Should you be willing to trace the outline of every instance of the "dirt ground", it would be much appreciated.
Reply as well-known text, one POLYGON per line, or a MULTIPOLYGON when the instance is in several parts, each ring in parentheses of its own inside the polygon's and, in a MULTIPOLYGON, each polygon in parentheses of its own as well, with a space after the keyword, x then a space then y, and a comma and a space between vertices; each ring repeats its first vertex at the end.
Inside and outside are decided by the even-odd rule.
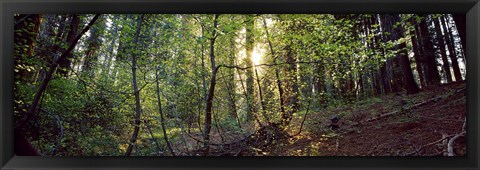
MULTIPOLYGON (((379 99, 342 108, 338 108, 312 114, 306 122, 305 132, 279 144, 269 149, 268 155, 291 156, 297 155, 310 156, 443 156, 447 147, 446 143, 451 136, 445 140, 440 140, 447 136, 460 133, 465 120, 466 110, 465 82, 458 82, 438 87, 434 89, 426 89, 415 95, 393 94, 380 97, 379 99), (347 113, 340 121, 340 128, 334 131, 327 127, 330 116, 341 113, 347 113), (402 111, 370 122, 363 121, 369 118, 398 110, 402 111), (409 109, 407 108, 426 101, 426 104, 409 109)), ((466 155, 466 137, 463 136, 454 141, 454 150, 457 156, 466 155)), ((296 123, 295 128, 301 120, 297 118, 296 123)))

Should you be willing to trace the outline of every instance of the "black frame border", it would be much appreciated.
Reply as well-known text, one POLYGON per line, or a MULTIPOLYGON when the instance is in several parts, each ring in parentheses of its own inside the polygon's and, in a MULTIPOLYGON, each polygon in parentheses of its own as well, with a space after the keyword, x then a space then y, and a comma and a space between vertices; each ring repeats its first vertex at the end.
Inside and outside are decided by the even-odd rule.
POLYGON ((478 143, 480 136, 478 132, 480 96, 478 85, 480 81, 479 77, 480 37, 480 0, 336 0, 266 0, 260 1, 248 0, 116 0, 3 0, 0 3, 0 83, 0 166, 2 170, 25 169, 379 169, 479 169, 479 153, 478 143), (234 157, 107 157, 31 157, 13 156, 13 117, 12 113, 13 109, 13 16, 17 13, 181 13, 465 13, 467 17, 467 91, 467 157, 461 157, 234 157))

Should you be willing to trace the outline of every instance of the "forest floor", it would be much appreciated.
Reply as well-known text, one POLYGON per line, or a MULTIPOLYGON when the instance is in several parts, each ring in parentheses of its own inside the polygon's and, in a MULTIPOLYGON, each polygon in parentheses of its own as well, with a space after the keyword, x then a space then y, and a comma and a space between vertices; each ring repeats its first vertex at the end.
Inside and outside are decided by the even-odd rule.
MULTIPOLYGON (((225 156, 342 156, 441 156, 447 154, 447 144, 450 138, 463 131, 466 113, 466 85, 463 81, 443 85, 433 88, 421 90, 418 94, 411 95, 399 94, 391 94, 356 102, 352 104, 326 109, 319 112, 312 112, 308 114, 301 133, 294 136, 289 136, 297 133, 301 125, 305 112, 299 112, 294 118, 288 128, 288 132, 265 133, 272 129, 261 129, 248 137, 233 133, 225 134, 229 130, 223 130, 222 140, 219 132, 212 129, 211 142, 223 145, 212 145, 210 155, 225 156), (331 118, 336 115, 341 118, 337 124, 340 127, 334 130, 330 127, 331 118), (272 135, 282 136, 270 141, 272 135), (257 141, 269 140, 269 144, 257 141), (270 138, 264 137, 268 133, 270 138), (237 140, 243 138, 242 142, 237 140)), ((456 155, 461 156, 466 154, 466 136, 460 136, 454 143, 453 148, 456 155)), ((201 140, 200 132, 196 137, 201 140)))
MULTIPOLYGON (((286 156, 303 155, 326 156, 442 156, 446 152, 448 140, 442 140, 444 137, 462 132, 462 128, 465 121, 466 111, 466 86, 464 81, 445 85, 432 89, 426 89, 417 94, 411 95, 401 95, 393 94, 358 102, 355 104, 339 108, 331 109, 309 115, 308 120, 315 120, 306 122, 306 132, 289 139, 269 149, 269 155, 279 155, 286 156), (340 127, 337 131, 324 129, 329 123, 321 123, 329 121, 330 117, 336 114, 346 115, 339 121, 340 127), (401 111, 394 114, 376 119, 371 119, 390 112, 401 111), (370 119, 372 121, 364 121, 370 119)), ((466 155, 466 137, 459 137, 454 144, 454 152, 459 156, 466 155)), ((301 121, 299 116, 292 126, 297 127, 301 121)))

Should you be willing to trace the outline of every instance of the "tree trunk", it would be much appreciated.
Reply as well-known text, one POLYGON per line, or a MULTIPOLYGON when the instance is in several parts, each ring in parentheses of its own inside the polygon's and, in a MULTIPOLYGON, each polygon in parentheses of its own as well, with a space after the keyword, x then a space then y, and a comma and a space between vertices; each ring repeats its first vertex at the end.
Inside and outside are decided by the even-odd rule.
MULTIPOLYGON (((424 50, 424 55, 425 61, 427 68, 427 86, 433 85, 440 84, 440 77, 438 72, 436 58, 435 53, 431 39, 432 39, 430 34, 426 20, 426 18, 424 18, 420 23, 419 25, 421 30, 422 43, 424 50)), ((424 17, 428 17, 428 15, 424 15, 424 17)))
MULTIPOLYGON (((465 52, 466 50, 466 14, 453 14, 453 18, 457 27, 458 32, 460 36, 461 43, 462 49, 465 52)), ((464 52, 464 54, 462 55, 466 56, 464 52)))
MULTIPOLYGON (((383 66, 382 65, 376 67, 377 70, 373 73, 375 78, 377 94, 380 95, 384 93, 386 93, 385 90, 384 81, 383 70, 383 66)), ((374 50, 375 53, 380 53, 384 56, 384 52, 383 48, 378 45, 380 42, 380 36, 379 34, 380 30, 379 28, 381 27, 377 27, 374 31, 372 31, 374 35, 372 42, 373 46, 375 47, 374 50)), ((377 15, 372 15, 372 17, 370 19, 372 24, 378 24, 379 26, 377 15)), ((377 61, 378 64, 381 64, 381 62, 379 58, 377 61)))
MULTIPOLYGON (((78 14, 72 14, 70 21, 70 25, 68 29, 69 29, 68 34, 66 40, 67 44, 71 44, 74 39, 76 36, 79 28, 80 22, 80 18, 78 14)), ((60 69, 58 70, 61 75, 65 77, 68 76, 69 70, 68 72, 70 65, 71 67, 71 59, 72 61, 74 56, 71 52, 68 56, 63 59, 58 61, 60 69)), ((61 49, 62 53, 66 50, 65 49, 61 49)))
MULTIPOLYGON (((284 115, 285 115, 285 111, 284 102, 282 84, 279 75, 279 69, 277 68, 275 68, 275 72, 277 87, 279 91, 279 95, 281 114, 284 115)), ((271 42, 270 38, 271 38, 268 31, 266 21, 267 20, 263 19, 263 25, 265 29, 266 33, 266 38, 269 46, 270 52, 273 58, 276 59, 276 56, 275 51, 273 48, 272 42, 271 42)), ((274 63, 276 63, 276 60, 274 60, 274 63)))
POLYGON ((82 71, 83 73, 92 78, 96 77, 95 76, 93 69, 92 71, 93 63, 94 63, 98 60, 95 54, 99 49, 101 45, 101 41, 100 36, 104 33, 101 31, 105 25, 103 20, 99 23, 103 25, 98 25, 94 27, 90 30, 90 37, 88 37, 85 43, 86 43, 87 48, 85 52, 84 63, 82 71))
MULTIPOLYGON (((236 98, 236 89, 235 74, 235 70, 231 69, 230 69, 228 73, 229 79, 227 83, 229 100, 230 114, 232 116, 236 119, 238 124, 239 128, 242 128, 240 119, 237 113, 236 98)), ((235 41, 233 36, 230 41, 230 56, 228 60, 229 65, 235 65, 235 41)))
MULTIPOLYGON (((419 89, 413 77, 412 71, 409 60, 408 56, 408 52, 405 48, 407 43, 403 42, 397 46, 395 50, 399 50, 401 51, 397 52, 396 57, 399 61, 399 64, 401 68, 403 77, 402 79, 404 88, 407 90, 407 94, 414 94, 419 92, 419 89)), ((386 31, 390 32, 390 35, 386 38, 393 41, 397 41, 399 39, 404 36, 404 28, 400 26, 396 26, 398 27, 387 27, 388 29, 386 31)), ((401 19, 399 15, 386 15, 385 24, 388 25, 393 25, 396 23, 401 21, 401 19)))
POLYGON ((109 31, 111 32, 111 43, 107 46, 108 55, 106 55, 104 62, 105 66, 101 70, 104 79, 107 83, 105 84, 109 84, 108 83, 110 79, 109 76, 111 71, 111 67, 113 62, 114 56, 114 51, 117 41, 119 35, 118 34, 119 30, 119 26, 116 24, 118 20, 116 16, 115 15, 112 19, 112 23, 114 24, 109 31))
POLYGON ((447 82, 448 83, 452 82, 452 78, 450 69, 449 62, 447 57, 445 45, 444 41, 444 37, 441 30, 441 26, 438 18, 436 19, 432 18, 434 23, 436 35, 436 39, 440 50, 441 52, 443 64, 443 69, 444 69, 447 82))
MULTIPOLYGON (((393 91, 392 86, 392 82, 391 84, 392 79, 391 62, 392 64, 391 59, 387 59, 385 63, 381 66, 381 78, 383 81, 384 91, 385 93, 389 93, 393 91)), ((379 41, 377 42, 386 42, 386 35, 382 33, 381 35, 380 33, 379 41)), ((382 24, 385 25, 385 17, 379 16, 381 21, 382 24)), ((384 51, 388 50, 383 48, 381 50, 383 55, 385 56, 386 52, 384 51)))
POLYGON ((216 82, 216 76, 217 72, 220 67, 217 67, 215 63, 215 51, 214 47, 216 38, 216 31, 218 23, 218 19, 219 15, 218 14, 214 14, 214 18, 212 32, 210 39, 210 56, 212 71, 212 77, 211 77, 209 90, 206 103, 205 122, 203 138, 204 138, 204 156, 208 155, 209 151, 210 139, 210 135, 212 116, 212 111, 213 103, 212 103, 214 95, 215 88, 216 82))
POLYGON ((286 101, 291 108, 284 114, 282 116, 282 124, 283 126, 287 126, 290 122, 292 118, 293 114, 297 112, 299 107, 299 96, 298 94, 299 92, 296 63, 296 57, 292 54, 292 50, 288 44, 285 48, 286 54, 285 58, 287 63, 290 63, 285 70, 286 74, 286 78, 285 80, 287 89, 286 93, 287 101, 286 101))
POLYGON ((261 85, 259 77, 256 66, 254 69, 257 83, 258 87, 259 96, 262 110, 262 114, 265 120, 269 125, 270 123, 270 122, 267 116, 266 111, 265 104, 263 99, 262 88, 261 90, 261 85))
MULTIPOLYGON (((254 37, 253 33, 254 29, 254 19, 253 15, 247 15, 246 21, 246 45, 245 43, 246 51, 246 56, 245 61, 246 67, 250 67, 254 64, 252 61, 252 56, 254 45, 254 37)), ((253 115, 256 111, 255 105, 254 102, 254 82, 253 67, 246 70, 246 76, 247 78, 246 82, 246 86, 248 101, 250 102, 247 106, 247 121, 253 120, 252 119, 253 115)))
MULTIPOLYGON (((126 152, 125 156, 130 156, 134 145, 135 145, 139 130, 141 121, 140 122, 141 114, 141 110, 140 95, 138 89, 136 75, 137 63, 136 65, 137 60, 136 56, 138 53, 134 52, 136 53, 132 55, 132 76, 133 90, 135 97, 136 112, 134 126, 134 131, 131 138, 129 145, 126 152)), ((142 14, 138 19, 136 32, 134 40, 134 45, 138 45, 138 41, 140 34, 141 29, 144 16, 144 14, 142 14)))
POLYGON ((166 132, 165 124, 165 120, 162 108, 161 100, 160 95, 159 79, 158 76, 158 67, 156 67, 155 71, 156 85, 156 89, 158 105, 159 112, 160 114, 162 131, 164 136, 164 139, 166 143, 169 150, 174 157, 175 155, 175 154, 171 145, 168 139, 168 136, 166 132))
MULTIPOLYGON (((419 35, 419 31, 418 26, 415 26, 415 30, 413 30, 410 32, 412 44, 413 45, 414 57, 415 59, 417 72, 420 80, 421 87, 424 88, 426 87, 425 75, 424 70, 424 61, 423 57, 424 55, 422 51, 420 39, 418 35, 419 35)), ((417 22, 414 22, 414 24, 417 24, 417 22)))
MULTIPOLYGON (((206 75, 205 57, 205 44, 206 42, 204 41, 205 37, 204 29, 202 26, 201 31, 201 36, 200 40, 201 48, 201 65, 202 69, 201 72, 202 82, 203 92, 203 96, 202 96, 205 101, 207 100, 207 92, 206 75)), ((201 122, 201 116, 199 112, 199 126, 201 122)), ((200 125, 199 127, 200 131, 203 131, 200 125)))
POLYGON ((462 80, 462 76, 460 70, 458 62, 457 54, 455 48, 454 43, 451 32, 448 30, 446 25, 447 25, 445 18, 447 16, 443 15, 445 16, 441 17, 442 27, 444 31, 444 38, 448 47, 450 59, 451 59, 455 78, 456 81, 460 81, 462 80))

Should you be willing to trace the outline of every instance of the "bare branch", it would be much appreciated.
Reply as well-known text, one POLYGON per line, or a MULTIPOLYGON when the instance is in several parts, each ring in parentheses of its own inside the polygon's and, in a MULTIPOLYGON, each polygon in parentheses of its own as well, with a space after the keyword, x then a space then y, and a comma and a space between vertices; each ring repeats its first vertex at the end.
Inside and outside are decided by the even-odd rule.
POLYGON ((456 156, 454 152, 453 147, 454 141, 458 139, 458 138, 463 136, 467 133, 464 131, 458 134, 455 134, 454 137, 452 137, 449 141, 447 147, 448 145, 448 156, 456 156))

